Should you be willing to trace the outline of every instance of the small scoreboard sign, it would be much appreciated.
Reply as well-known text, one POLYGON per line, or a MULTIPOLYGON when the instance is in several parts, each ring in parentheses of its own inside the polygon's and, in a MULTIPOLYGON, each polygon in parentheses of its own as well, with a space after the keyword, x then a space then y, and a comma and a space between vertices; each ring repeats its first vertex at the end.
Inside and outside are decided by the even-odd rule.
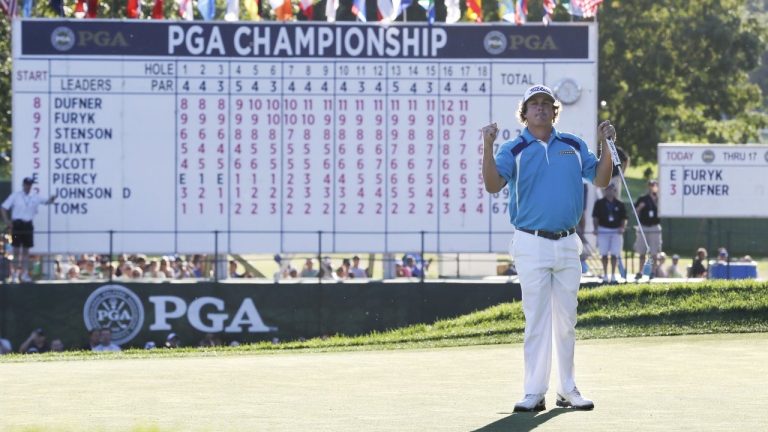
POLYGON ((664 217, 692 217, 759 218, 768 217, 768 145, 659 144, 658 157, 660 177, 660 215, 664 217))

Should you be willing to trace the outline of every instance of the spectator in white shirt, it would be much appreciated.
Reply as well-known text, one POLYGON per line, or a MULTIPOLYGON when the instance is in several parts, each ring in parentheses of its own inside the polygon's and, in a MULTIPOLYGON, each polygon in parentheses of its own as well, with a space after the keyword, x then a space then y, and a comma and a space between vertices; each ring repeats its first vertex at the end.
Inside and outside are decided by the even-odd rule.
POLYGON ((23 179, 23 189, 13 193, 5 200, 0 208, 3 220, 10 231, 12 238, 13 253, 16 266, 12 275, 12 281, 30 282, 31 278, 28 272, 29 250, 33 245, 33 220, 38 210, 38 206, 42 204, 47 205, 53 203, 57 197, 54 195, 47 199, 40 197, 36 192, 32 192, 32 186, 35 182, 35 178, 27 177, 23 179), (12 220, 9 216, 10 210, 12 214, 12 220))

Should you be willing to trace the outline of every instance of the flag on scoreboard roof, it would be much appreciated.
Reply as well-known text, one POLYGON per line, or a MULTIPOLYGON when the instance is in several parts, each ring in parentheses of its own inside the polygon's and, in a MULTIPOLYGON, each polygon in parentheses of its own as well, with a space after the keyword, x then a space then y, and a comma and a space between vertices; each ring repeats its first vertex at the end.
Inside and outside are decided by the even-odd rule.
POLYGON ((64 14, 63 0, 50 0, 49 3, 50 8, 59 16, 63 18, 64 14))
POLYGON ((501 0, 499 6, 499 13, 502 19, 502 20, 513 23, 516 22, 515 7, 512 0, 501 0))
POLYGON ((164 19, 164 4, 163 0, 155 0, 152 11, 151 16, 152 19, 164 19))
POLYGON ((239 0, 227 0, 227 7, 225 15, 223 20, 231 22, 239 20, 239 0))
POLYGON ((388 22, 392 20, 397 17, 393 18, 394 10, 392 0, 377 0, 377 16, 379 21, 383 21, 388 22))
POLYGON ((86 0, 78 0, 75 6, 74 12, 74 16, 77 18, 84 18, 86 14, 86 10, 87 6, 86 4, 86 0))
POLYGON ((194 14, 193 9, 192 0, 175 0, 178 6, 179 16, 184 20, 190 21, 194 19, 194 14))
POLYGON ((516 18, 515 23, 519 25, 525 23, 527 20, 527 15, 528 11, 527 6, 527 0, 517 0, 515 8, 515 14, 516 18))
POLYGON ((581 16, 583 13, 580 8, 576 5, 577 0, 561 0, 561 2, 563 6, 570 15, 575 16, 581 16))
POLYGON ((97 18, 98 14, 99 2, 99 0, 87 0, 87 5, 86 18, 97 18))
POLYGON ((326 18, 328 22, 336 22, 336 14, 339 4, 339 0, 326 0, 326 18))
POLYGON ((519 25, 524 24, 527 20, 527 0, 514 0, 514 5, 512 0, 502 0, 502 19, 509 22, 519 25))
POLYGON ((418 0, 418 3, 426 12, 428 24, 434 24, 435 20, 435 11, 434 0, 418 0))
POLYGON ((215 15, 215 0, 198 0, 198 10, 204 20, 212 20, 215 15))
POLYGON ((31 15, 32 9, 32 0, 24 0, 23 6, 22 9, 22 13, 23 17, 28 17, 31 15))
POLYGON ((461 17, 461 13, 460 9, 459 0, 445 0, 446 10, 446 23, 455 23, 459 21, 461 17))
POLYGON ((131 18, 140 18, 141 12, 141 0, 128 0, 126 8, 126 17, 131 18))
POLYGON ((299 0, 299 7, 303 14, 307 20, 314 20, 314 0, 299 0))
POLYGON ((260 11, 261 3, 260 5, 260 0, 244 0, 245 7, 249 17, 251 21, 256 21, 261 20, 260 11))
POLYGON ((575 3, 577 3, 583 13, 584 18, 588 18, 596 16, 599 5, 604 1, 602 0, 571 0, 575 3))
POLYGON ((482 5, 482 0, 466 0, 467 14, 468 18, 477 22, 483 22, 482 5))
POLYGON ((269 0, 269 2, 276 19, 279 21, 287 21, 293 19, 293 12, 292 5, 290 0, 269 0))
POLYGON ((17 0, 0 0, 0 8, 9 18, 13 18, 16 14, 17 4, 17 0))
POLYGON ((363 22, 367 22, 366 13, 366 0, 353 0, 352 8, 351 9, 353 14, 357 17, 359 21, 363 22))
POLYGON ((393 0, 393 5, 396 12, 395 19, 402 14, 412 5, 414 0, 393 0))
POLYGON ((544 11, 544 15, 542 21, 547 25, 551 23, 553 14, 557 4, 557 0, 543 0, 542 4, 544 11))

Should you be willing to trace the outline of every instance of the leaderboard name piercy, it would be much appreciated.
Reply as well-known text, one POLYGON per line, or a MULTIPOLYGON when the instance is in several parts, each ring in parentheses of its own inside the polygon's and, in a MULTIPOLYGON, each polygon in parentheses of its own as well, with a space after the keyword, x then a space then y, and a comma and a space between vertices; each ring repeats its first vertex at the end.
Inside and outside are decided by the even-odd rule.
POLYGON ((373 27, 339 26, 334 27, 320 26, 240 26, 233 32, 227 29, 227 35, 232 34, 231 38, 224 38, 219 25, 207 26, 194 25, 190 26, 170 25, 168 29, 168 54, 186 55, 249 56, 301 56, 388 57, 437 57, 440 50, 446 46, 448 37, 445 29, 437 27, 373 27))

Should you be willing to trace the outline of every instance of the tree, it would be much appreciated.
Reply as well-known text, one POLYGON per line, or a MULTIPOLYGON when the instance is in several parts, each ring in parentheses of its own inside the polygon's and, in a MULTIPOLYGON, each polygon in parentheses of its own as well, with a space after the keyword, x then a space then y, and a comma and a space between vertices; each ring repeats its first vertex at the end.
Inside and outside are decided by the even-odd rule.
POLYGON ((670 0, 644 0, 622 1, 606 1, 600 12, 599 98, 608 104, 600 115, 615 122, 622 145, 641 159, 650 160, 656 158, 656 147, 659 142, 682 141, 713 143, 736 143, 757 142, 759 129, 768 126, 768 115, 758 111, 762 100, 760 88, 748 81, 748 72, 756 68, 765 48, 767 32, 759 17, 749 14, 745 8, 746 0, 701 0, 689 2, 670 0))
MULTIPOLYGON (((0 94, 5 95, 11 95, 11 83, 12 61, 10 53, 11 51, 10 24, 8 20, 0 18, 0 94)), ((0 99, 0 153, 9 154, 11 147, 11 112, 12 108, 11 97, 5 96, 0 99)), ((0 161, 0 178, 8 178, 10 175, 10 164, 0 161)))
MULTIPOLYGON (((768 105, 768 48, 762 54, 761 65, 750 73, 750 81, 758 85, 761 89, 763 96, 763 111, 765 112, 768 105)), ((763 0, 749 0, 748 5, 748 11, 760 20, 761 24, 764 26, 768 26, 768 4, 763 0)))

